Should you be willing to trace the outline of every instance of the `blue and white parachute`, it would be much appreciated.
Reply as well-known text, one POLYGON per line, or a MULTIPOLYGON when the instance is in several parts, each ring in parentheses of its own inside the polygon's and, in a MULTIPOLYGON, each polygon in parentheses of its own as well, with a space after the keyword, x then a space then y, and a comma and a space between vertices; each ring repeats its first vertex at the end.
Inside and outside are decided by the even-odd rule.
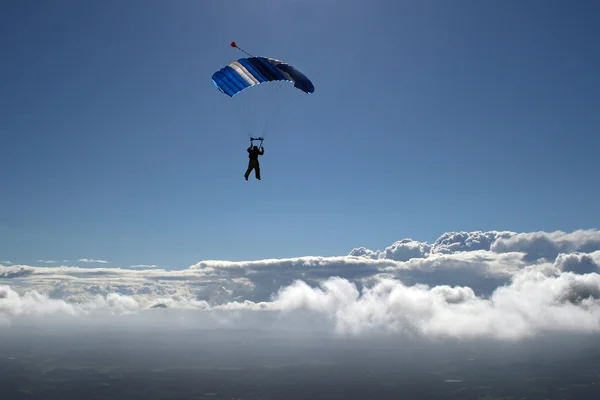
POLYGON ((243 90, 256 85, 267 82, 282 81, 292 82, 296 88, 308 94, 314 93, 314 85, 306 76, 292 66, 276 59, 264 57, 250 57, 239 59, 230 63, 226 66, 213 74, 212 79, 215 86, 222 92, 232 97, 243 90))
POLYGON ((217 89, 228 96, 233 107, 239 114, 249 137, 258 136, 264 137, 276 118, 280 118, 284 112, 289 110, 284 106, 295 100, 294 90, 289 93, 289 88, 294 88, 306 94, 312 94, 315 90, 314 86, 310 79, 294 67, 287 63, 273 58, 253 56, 237 46, 236 42, 232 42, 231 46, 240 50, 250 56, 238 59, 227 64, 212 75, 212 82, 217 89), (247 91, 252 93, 242 95, 241 93, 247 91))

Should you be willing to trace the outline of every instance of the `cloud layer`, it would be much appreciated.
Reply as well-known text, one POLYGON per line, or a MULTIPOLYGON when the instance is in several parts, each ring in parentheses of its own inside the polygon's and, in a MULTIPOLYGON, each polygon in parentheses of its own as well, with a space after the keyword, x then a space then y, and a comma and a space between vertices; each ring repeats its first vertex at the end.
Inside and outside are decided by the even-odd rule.
POLYGON ((265 314, 307 323, 317 327, 326 327, 342 335, 403 334, 434 338, 494 338, 508 340, 530 337, 549 332, 597 333, 600 329, 600 233, 597 229, 571 232, 452 232, 444 234, 432 244, 405 239, 396 242, 382 250, 355 248, 346 256, 330 257, 306 257, 236 262, 204 260, 183 270, 164 270, 153 265, 124 268, 86 268, 65 265, 59 266, 0 265, 0 320, 6 324, 16 317, 51 315, 79 316, 106 313, 118 315, 134 315, 145 312, 173 312, 181 310, 226 318, 257 318, 265 314))

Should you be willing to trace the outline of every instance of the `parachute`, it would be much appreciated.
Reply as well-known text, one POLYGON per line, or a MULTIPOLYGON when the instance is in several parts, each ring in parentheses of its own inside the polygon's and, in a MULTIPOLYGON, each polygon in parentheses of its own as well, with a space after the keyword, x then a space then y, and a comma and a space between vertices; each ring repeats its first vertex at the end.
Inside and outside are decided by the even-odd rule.
POLYGON ((313 94, 315 89, 313 84, 309 78, 288 63, 269 57, 259 57, 251 55, 232 42, 230 46, 240 50, 249 56, 231 62, 212 75, 212 82, 218 90, 228 96, 240 114, 247 134, 252 138, 256 136, 264 138, 273 124, 275 118, 281 116, 283 106, 288 102, 290 93, 283 89, 292 87, 306 94, 313 94), (247 91, 252 92, 251 94, 240 94, 247 91))
POLYGON ((263 57, 251 57, 249 58, 242 58, 230 63, 225 67, 213 74, 212 80, 215 86, 222 92, 231 97, 245 89, 266 82, 282 81, 293 82, 295 87, 308 94, 314 93, 314 85, 306 76, 290 65, 281 61, 275 59, 263 57))

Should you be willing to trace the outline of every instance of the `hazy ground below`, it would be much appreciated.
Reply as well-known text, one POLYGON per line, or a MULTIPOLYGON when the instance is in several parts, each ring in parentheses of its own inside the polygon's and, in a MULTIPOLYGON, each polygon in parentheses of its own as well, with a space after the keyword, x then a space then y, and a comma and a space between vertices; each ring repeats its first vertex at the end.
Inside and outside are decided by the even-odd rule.
POLYGON ((555 336, 520 342, 464 341, 436 341, 402 337, 341 338, 323 332, 245 329, 212 329, 135 326, 103 325, 37 325, 17 322, 12 327, 0 330, 0 391, 2 400, 19 399, 366 399, 600 399, 600 350, 597 337, 579 336, 555 336))

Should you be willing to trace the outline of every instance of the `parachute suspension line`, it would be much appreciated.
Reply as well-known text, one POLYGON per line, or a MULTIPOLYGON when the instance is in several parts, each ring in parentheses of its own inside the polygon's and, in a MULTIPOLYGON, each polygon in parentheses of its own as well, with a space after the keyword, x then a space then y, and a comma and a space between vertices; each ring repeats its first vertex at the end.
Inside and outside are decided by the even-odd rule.
MULTIPOLYGON (((283 98, 280 97, 280 93, 284 84, 285 83, 279 82, 274 82, 270 84, 269 88, 273 95, 269 97, 271 103, 269 108, 272 112, 266 120, 265 118, 263 130, 261 137, 265 137, 266 135, 275 124, 277 116, 281 116, 281 109, 283 106, 283 98)), ((286 85, 290 83, 285 82, 286 85)))
POLYGON ((228 104, 232 104, 232 107, 237 115, 238 116, 237 121, 241 130, 245 132, 251 137, 251 132, 252 122, 248 112, 244 111, 244 103, 242 98, 242 101, 228 101, 228 104))
POLYGON ((240 127, 249 138, 251 138, 256 135, 264 138, 266 133, 273 124, 277 114, 275 109, 278 104, 276 99, 272 99, 274 84, 263 86, 262 99, 267 102, 259 106, 270 111, 265 114, 256 109, 258 108, 256 98, 249 96, 249 93, 241 93, 237 94, 235 100, 231 103, 239 119, 240 127))
POLYGON ((271 87, 272 87, 273 96, 271 96, 271 101, 270 108, 273 112, 272 117, 268 118, 265 122, 264 132, 262 136, 266 136, 266 134, 279 120, 287 115, 288 107, 293 101, 293 97, 291 93, 288 93, 283 89, 291 83, 287 81, 282 81, 280 82, 274 82, 271 87))

